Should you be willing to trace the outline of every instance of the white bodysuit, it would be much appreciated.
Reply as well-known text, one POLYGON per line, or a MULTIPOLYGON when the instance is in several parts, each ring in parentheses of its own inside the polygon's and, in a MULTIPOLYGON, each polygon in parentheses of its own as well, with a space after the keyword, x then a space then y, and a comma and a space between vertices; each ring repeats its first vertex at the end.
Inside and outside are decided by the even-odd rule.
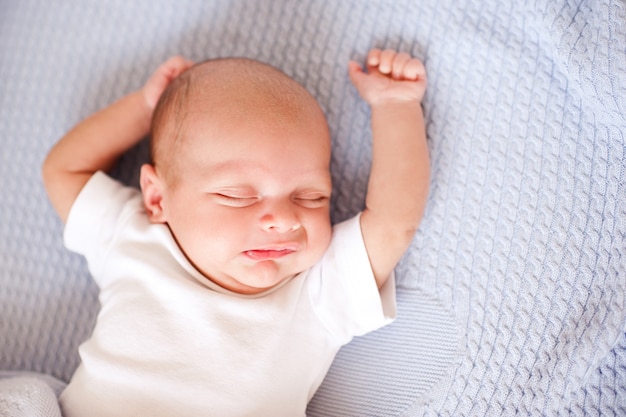
POLYGON ((68 248, 85 256, 91 273, 99 286, 101 308, 93 334, 79 349, 82 362, 60 399, 64 417, 135 416, 303 416, 309 401, 321 383, 340 347, 355 337, 376 329, 392 321, 396 313, 394 278, 390 278, 381 290, 377 289, 361 234, 358 216, 334 227, 331 244, 323 258, 316 265, 280 286, 260 295, 246 296, 228 291, 210 281, 192 266, 175 242, 167 226, 148 222, 139 190, 123 186, 102 173, 96 173, 84 187, 71 209, 65 231, 65 243, 68 248))

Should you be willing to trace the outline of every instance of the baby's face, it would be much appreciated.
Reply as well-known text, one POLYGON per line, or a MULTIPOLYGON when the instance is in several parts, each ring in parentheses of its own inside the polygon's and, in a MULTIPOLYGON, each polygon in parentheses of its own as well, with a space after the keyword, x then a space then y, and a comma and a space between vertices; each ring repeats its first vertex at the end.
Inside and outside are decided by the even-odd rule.
POLYGON ((320 259, 329 245, 331 234, 329 203, 331 194, 330 159, 330 140, 322 114, 274 121, 262 115, 243 118, 226 111, 208 118, 200 107, 190 113, 185 126, 185 144, 181 147, 177 170, 178 181, 163 190, 163 214, 178 243, 192 263, 206 276, 223 287, 239 293, 258 293, 275 286, 310 267, 320 259))

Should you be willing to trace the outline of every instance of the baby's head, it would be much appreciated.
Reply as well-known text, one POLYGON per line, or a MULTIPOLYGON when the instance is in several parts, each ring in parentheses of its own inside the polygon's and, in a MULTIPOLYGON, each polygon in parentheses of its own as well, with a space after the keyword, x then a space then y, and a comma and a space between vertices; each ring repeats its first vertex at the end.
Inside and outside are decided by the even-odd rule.
POLYGON ((152 142, 153 165, 143 165, 141 175, 141 185, 148 216, 153 223, 166 223, 188 259, 208 278, 226 288, 239 293, 258 293, 276 286, 313 265, 322 256, 330 241, 329 199, 331 194, 330 161, 330 139, 324 115, 314 98, 301 86, 283 73, 267 65, 247 59, 231 58, 207 61, 194 66, 175 79, 162 95, 153 117, 152 142))

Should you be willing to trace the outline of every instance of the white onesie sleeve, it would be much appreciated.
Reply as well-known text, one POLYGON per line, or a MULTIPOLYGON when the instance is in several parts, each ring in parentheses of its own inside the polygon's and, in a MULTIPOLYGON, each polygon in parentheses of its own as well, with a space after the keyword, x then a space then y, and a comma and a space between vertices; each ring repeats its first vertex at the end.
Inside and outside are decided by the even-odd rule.
POLYGON ((124 215, 139 210, 144 210, 140 192, 135 188, 125 186, 98 170, 87 182, 77 197, 70 210, 64 231, 64 243, 67 249, 82 255, 86 258, 90 272, 96 280, 105 261, 107 252, 117 233, 117 226, 124 215))
POLYGON ((311 300, 319 318, 331 333, 345 343, 349 342, 353 336, 359 336, 379 328, 393 321, 396 317, 395 278, 393 273, 379 291, 370 263, 361 231, 360 214, 335 226, 331 243, 321 262, 313 267, 308 278, 311 300))

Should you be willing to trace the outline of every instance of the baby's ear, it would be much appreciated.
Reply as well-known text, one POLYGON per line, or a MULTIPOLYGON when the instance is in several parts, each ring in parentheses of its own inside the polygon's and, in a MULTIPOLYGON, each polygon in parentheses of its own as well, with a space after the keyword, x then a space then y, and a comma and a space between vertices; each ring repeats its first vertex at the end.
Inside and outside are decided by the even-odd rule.
POLYGON ((156 173, 154 166, 147 164, 141 166, 140 177, 140 185, 142 192, 144 204, 149 219, 151 223, 165 223, 166 220, 163 208, 163 183, 156 173))

